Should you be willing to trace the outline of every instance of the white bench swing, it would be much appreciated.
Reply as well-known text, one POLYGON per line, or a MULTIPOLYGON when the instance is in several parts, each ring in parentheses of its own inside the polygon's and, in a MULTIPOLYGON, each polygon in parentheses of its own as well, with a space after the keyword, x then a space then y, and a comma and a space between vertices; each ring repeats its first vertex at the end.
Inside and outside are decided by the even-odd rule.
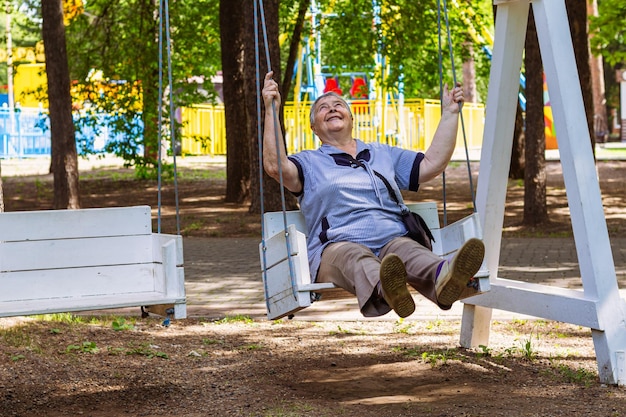
MULTIPOLYGON (((263 239, 259 246, 260 258, 268 319, 273 320, 285 317, 291 318, 297 312, 311 305, 312 302, 318 300, 323 292, 337 289, 333 283, 316 283, 312 281, 308 262, 306 236, 307 230, 303 215, 298 211, 286 211, 283 195, 283 212, 263 212, 263 239)), ((406 204, 409 209, 421 215, 433 234, 433 252, 443 258, 451 258, 462 245, 470 238, 483 239, 479 216, 476 212, 452 224, 440 227, 437 205, 433 202, 406 204)), ((490 289, 489 272, 483 265, 466 291, 460 297, 465 298, 486 292, 490 289)), ((461 124, 469 172, 469 158, 462 115, 461 124)), ((261 135, 259 131, 259 148, 262 149, 261 135)), ((452 71, 455 85, 454 65, 452 62, 452 71)), ((266 58, 270 72, 269 53, 266 58)), ((282 173, 279 165, 282 193, 282 173)), ((261 185, 264 180, 261 173, 260 179, 261 185)), ((451 46, 449 41, 450 56, 452 56, 451 46)), ((471 185, 472 178, 470 172, 469 179, 471 185)), ((473 198, 473 186, 470 192, 473 198)), ((260 19, 264 25, 263 15, 260 19)), ((277 113, 274 108, 274 119, 277 113)), ((441 19, 438 25, 441 29, 441 19)), ((448 22, 446 13, 446 27, 448 22)))
MULTIPOLYGON (((17 212, 0 212, 0 317, 134 307, 141 307, 142 316, 152 313, 166 317, 164 324, 168 324, 170 318, 178 319, 186 317, 182 236, 180 236, 176 163, 174 151, 174 177, 178 235, 161 234, 161 160, 162 146, 158 146, 158 233, 152 233, 152 214, 149 206, 17 212)), ((170 107, 171 143, 174 148, 174 112, 170 107)), ((164 25, 162 17, 168 18, 168 10, 160 5, 160 24, 164 25)), ((159 144, 162 143, 162 116, 159 112, 159 144)), ((159 81, 159 108, 162 108, 163 86, 159 81)), ((170 59, 169 32, 167 31, 168 59, 170 59)), ((169 95, 172 103, 172 89, 170 76, 169 95)), ((163 39, 159 36, 160 52, 163 39)))
POLYGON ((78 210, 53 210, 0 213, 0 282, 2 286, 0 293, 0 317, 133 307, 168 306, 161 315, 184 318, 186 314, 182 236, 152 233, 151 209, 147 206, 131 207, 82 209, 78 210))

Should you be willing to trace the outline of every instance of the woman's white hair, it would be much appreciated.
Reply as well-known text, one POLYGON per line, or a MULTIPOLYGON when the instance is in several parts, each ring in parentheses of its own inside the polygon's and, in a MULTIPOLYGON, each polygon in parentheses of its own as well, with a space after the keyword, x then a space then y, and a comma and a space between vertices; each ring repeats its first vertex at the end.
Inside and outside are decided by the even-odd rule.
POLYGON ((336 93, 331 91, 323 94, 316 99, 312 105, 310 111, 310 122, 311 126, 313 126, 316 113, 317 109, 317 105, 320 100, 326 97, 332 96, 339 99, 348 111, 351 117, 353 117, 349 104, 343 99, 343 97, 336 93))

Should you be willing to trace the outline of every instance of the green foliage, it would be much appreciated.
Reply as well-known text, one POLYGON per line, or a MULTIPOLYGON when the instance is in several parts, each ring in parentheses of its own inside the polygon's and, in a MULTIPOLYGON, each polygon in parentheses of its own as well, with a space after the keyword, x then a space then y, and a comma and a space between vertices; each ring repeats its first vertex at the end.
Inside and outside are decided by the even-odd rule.
POLYGON ((84 319, 71 313, 57 313, 38 315, 34 317, 40 321, 49 322, 53 322, 69 324, 74 324, 83 323, 84 319))
POLYGON ((87 353, 94 354, 99 352, 99 348, 97 346, 95 342, 85 341, 80 344, 76 345, 69 345, 66 349, 66 353, 78 352, 79 353, 87 353))
POLYGON ((124 318, 119 318, 112 321, 112 329, 116 331, 132 330, 134 329, 134 325, 130 323, 129 322, 128 324, 124 318))
POLYGON ((613 65, 626 62, 626 3, 622 0, 598 0, 598 17, 589 16, 590 23, 589 27, 590 37, 590 42, 593 53, 597 55, 602 55, 608 64, 613 65))
POLYGON ((85 133, 81 148, 84 153, 94 153, 93 138, 103 129, 108 129, 109 137, 115 137, 103 151, 114 153, 128 161, 128 165, 139 167, 157 165, 158 134, 160 126, 164 141, 171 141, 171 132, 181 128, 176 122, 172 129, 169 125, 169 110, 214 99, 214 91, 211 78, 220 66, 220 43, 218 19, 219 0, 183 0, 169 3, 171 63, 167 60, 167 46, 159 54, 158 39, 167 45, 167 34, 159 30, 158 4, 150 0, 94 0, 85 3, 85 12, 79 16, 66 28, 67 46, 72 78, 78 81, 74 90, 75 98, 80 104, 77 127, 78 133, 85 133), (173 82, 173 102, 170 107, 167 85, 170 74, 173 82), (159 112, 163 115, 159 127, 159 112), (108 118, 103 120, 101 114, 107 114, 108 118), (167 71, 171 64, 171 74, 167 71), (159 68, 163 71, 159 78, 159 68))
MULTIPOLYGON (((376 14, 371 0, 327 0, 319 2, 324 14, 319 27, 322 37, 322 54, 321 59, 325 71, 333 75, 349 72, 362 72, 375 74, 377 80, 391 90, 397 90, 402 81, 405 95, 411 97, 439 98, 439 26, 441 28, 443 78, 448 84, 452 84, 452 63, 449 56, 445 14, 443 10, 438 15, 437 0, 391 0, 379 1, 380 9, 376 14), (376 53, 385 58, 385 73, 376 67, 376 53)), ((486 92, 489 64, 487 55, 478 52, 485 46, 489 47, 486 40, 482 44, 470 36, 467 26, 469 21, 477 33, 491 30, 492 25, 491 8, 485 7, 486 1, 470 3, 464 2, 448 2, 448 19, 453 50, 455 71, 459 80, 462 61, 472 56, 475 61, 477 74, 482 80, 478 88, 486 92)))

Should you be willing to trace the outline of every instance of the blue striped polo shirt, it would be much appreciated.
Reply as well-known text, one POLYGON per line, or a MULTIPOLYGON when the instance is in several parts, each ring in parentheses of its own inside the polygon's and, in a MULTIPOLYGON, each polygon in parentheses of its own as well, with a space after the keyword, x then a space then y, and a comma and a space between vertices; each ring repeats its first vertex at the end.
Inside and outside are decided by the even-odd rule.
POLYGON ((328 243, 349 241, 365 245, 377 255, 385 244, 394 238, 405 235, 407 231, 401 219, 402 208, 393 200, 382 180, 375 175, 373 171, 382 174, 392 186, 397 196, 401 199, 400 189, 414 191, 418 189, 419 166, 425 154, 378 143, 365 143, 357 139, 357 156, 355 161, 353 157, 333 146, 325 144, 316 150, 303 151, 288 157, 296 164, 304 188, 298 195, 301 210, 305 219, 308 231, 308 253, 311 273, 314 281, 318 271, 322 252, 328 243))

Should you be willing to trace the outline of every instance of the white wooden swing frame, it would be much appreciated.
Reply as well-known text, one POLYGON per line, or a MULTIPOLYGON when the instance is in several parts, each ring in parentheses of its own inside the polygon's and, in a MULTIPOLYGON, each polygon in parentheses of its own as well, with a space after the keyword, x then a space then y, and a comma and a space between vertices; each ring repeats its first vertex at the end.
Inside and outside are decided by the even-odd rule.
POLYGON ((493 308, 579 325, 591 329, 596 353, 599 377, 601 383, 626 385, 626 310, 624 301, 620 296, 593 155, 564 0, 497 0, 496 29, 486 110, 486 118, 477 192, 477 208, 484 233, 487 266, 490 272, 491 291, 465 300, 461 333, 461 344, 466 347, 488 344, 490 321, 493 308), (530 6, 533 10, 558 140, 560 156, 572 222, 573 231, 584 290, 570 290, 497 278, 507 185, 518 91, 518 83, 530 6))

